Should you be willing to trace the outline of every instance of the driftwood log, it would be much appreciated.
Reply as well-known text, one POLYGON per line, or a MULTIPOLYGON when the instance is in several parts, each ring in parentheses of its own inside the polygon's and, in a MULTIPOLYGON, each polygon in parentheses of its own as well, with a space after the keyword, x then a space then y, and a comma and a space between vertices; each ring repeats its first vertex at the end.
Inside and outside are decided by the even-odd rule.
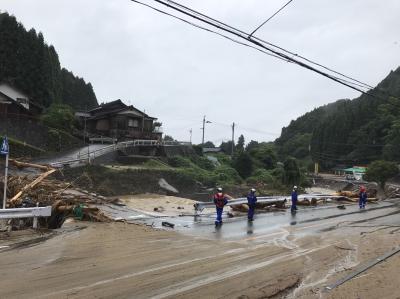
POLYGON ((11 197, 10 203, 11 205, 15 205, 19 203, 19 198, 24 194, 22 193, 26 192, 34 187, 42 181, 47 177, 56 171, 55 169, 52 169, 42 174, 32 182, 27 185, 25 185, 12 199, 11 197))

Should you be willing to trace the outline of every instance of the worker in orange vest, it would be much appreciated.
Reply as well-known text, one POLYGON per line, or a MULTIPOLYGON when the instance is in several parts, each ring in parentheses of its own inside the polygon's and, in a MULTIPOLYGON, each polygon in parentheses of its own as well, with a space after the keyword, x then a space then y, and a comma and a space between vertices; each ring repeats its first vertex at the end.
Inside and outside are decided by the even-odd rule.
POLYGON ((224 206, 228 203, 228 200, 229 196, 225 195, 221 187, 218 187, 217 189, 217 193, 214 195, 213 200, 216 207, 217 216, 216 218, 215 225, 217 226, 222 225, 222 215, 224 206))
POLYGON ((365 209, 365 207, 367 200, 367 194, 365 186, 360 186, 359 199, 359 205, 360 209, 365 209))

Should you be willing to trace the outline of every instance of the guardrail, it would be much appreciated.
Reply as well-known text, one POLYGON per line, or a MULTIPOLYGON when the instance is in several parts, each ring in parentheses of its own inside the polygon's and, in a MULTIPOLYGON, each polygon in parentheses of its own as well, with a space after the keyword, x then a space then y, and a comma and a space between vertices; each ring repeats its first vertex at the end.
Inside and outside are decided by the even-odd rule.
POLYGON ((52 207, 50 206, 46 206, 48 207, 44 207, 22 208, 0 209, 0 219, 11 219, 28 218, 32 218, 34 219, 33 224, 33 228, 37 228, 37 218, 40 217, 47 217, 51 216, 52 207))
MULTIPOLYGON (((291 199, 291 196, 270 196, 268 197, 257 197, 257 203, 283 203, 291 199)), ((311 198, 322 199, 329 198, 334 199, 343 198, 343 196, 332 195, 316 194, 303 194, 298 196, 299 201, 307 199, 313 199, 311 198)), ((205 208, 214 208, 215 206, 214 202, 211 201, 207 202, 203 202, 195 203, 194 206, 196 212, 201 211, 205 208)), ((247 204, 247 198, 237 198, 235 199, 228 200, 227 206, 231 206, 241 204, 247 204)))
POLYGON ((86 162, 90 163, 90 160, 103 155, 111 152, 129 147, 144 146, 191 146, 192 144, 191 142, 173 141, 146 140, 145 140, 134 140, 130 141, 126 141, 113 144, 106 146, 88 153, 80 153, 77 155, 77 159, 68 160, 64 161, 60 161, 51 163, 51 166, 56 167, 61 167, 64 165, 78 164, 82 162, 86 162))
POLYGON ((90 143, 99 142, 103 144, 104 143, 114 143, 118 140, 117 139, 108 137, 90 137, 89 140, 90 143))
MULTIPOLYGON (((257 197, 257 202, 260 203, 269 203, 267 202, 276 203, 282 203, 286 201, 288 197, 284 197, 282 196, 280 197, 257 197)), ((201 211, 205 208, 214 208, 215 206, 214 202, 210 201, 211 202, 205 202, 195 203, 194 205, 195 211, 201 211)), ((234 199, 228 200, 227 206, 231 206, 241 204, 247 204, 247 198, 238 198, 234 199)))

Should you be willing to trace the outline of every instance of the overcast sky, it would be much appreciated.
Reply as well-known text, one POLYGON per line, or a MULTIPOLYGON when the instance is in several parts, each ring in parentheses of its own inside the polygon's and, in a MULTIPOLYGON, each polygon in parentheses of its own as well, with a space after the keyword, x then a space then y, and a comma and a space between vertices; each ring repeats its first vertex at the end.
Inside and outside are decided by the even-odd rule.
MULTIPOLYGON (((230 123, 238 123, 236 134, 244 134, 246 140, 270 141, 279 136, 282 127, 288 125, 290 121, 318 106, 343 98, 355 98, 358 93, 311 72, 193 27, 127 0, 34 0, 0 0, 0 9, 14 15, 28 29, 32 27, 43 33, 47 42, 55 46, 62 65, 93 84, 99 103, 120 99, 159 119, 163 124, 165 132, 180 140, 189 140, 189 130, 193 128, 193 142, 201 142, 201 129, 203 114, 213 123, 206 125, 206 139, 218 143, 231 138, 230 123)), ((255 35, 373 85, 381 81, 390 71, 400 66, 400 0, 368 0, 294 0, 288 7, 256 33, 255 35)), ((182 3, 250 33, 288 0, 177 0, 182 3)))

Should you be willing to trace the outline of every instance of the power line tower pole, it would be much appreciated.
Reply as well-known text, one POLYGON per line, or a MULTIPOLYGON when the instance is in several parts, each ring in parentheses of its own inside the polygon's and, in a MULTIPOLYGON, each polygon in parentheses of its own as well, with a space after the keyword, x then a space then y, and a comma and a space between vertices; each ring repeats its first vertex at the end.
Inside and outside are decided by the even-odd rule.
POLYGON ((203 125, 201 129, 202 129, 202 146, 204 146, 205 138, 205 124, 213 123, 212 122, 207 120, 206 122, 206 117, 204 114, 203 121, 203 125))
POLYGON ((235 128, 235 124, 233 121, 232 128, 232 141, 231 152, 232 157, 234 153, 234 134, 235 128))
POLYGON ((192 143, 192 127, 189 131, 190 135, 190 143, 192 143))
POLYGON ((205 125, 206 119, 205 121, 206 116, 204 115, 203 119, 202 134, 202 146, 204 146, 205 131, 205 125))

